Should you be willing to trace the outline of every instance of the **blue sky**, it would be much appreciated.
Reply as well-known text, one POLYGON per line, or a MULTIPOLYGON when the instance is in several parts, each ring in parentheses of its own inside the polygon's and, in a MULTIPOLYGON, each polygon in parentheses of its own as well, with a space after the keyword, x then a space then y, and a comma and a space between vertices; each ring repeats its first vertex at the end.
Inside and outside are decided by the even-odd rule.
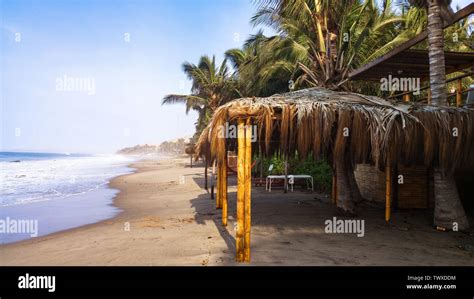
POLYGON ((167 93, 188 93, 190 85, 181 69, 181 65, 185 60, 196 63, 202 54, 216 54, 220 60, 227 49, 240 46, 243 40, 254 30, 248 23, 254 9, 252 2, 235 0, 177 1, 118 1, 114 0, 78 1, 63 0, 47 1, 2 1, 1 62, 2 88, 2 150, 110 152, 122 147, 145 143, 158 143, 165 140, 193 134, 196 114, 184 115, 184 106, 161 106, 161 100, 167 93), (79 89, 74 92, 57 91, 57 79, 65 77, 92 79, 95 84, 95 94, 89 95, 79 89), (20 42, 15 41, 16 33, 21 33, 20 42), (129 42, 124 41, 128 35, 129 42))
MULTIPOLYGON (((184 106, 161 106, 161 100, 167 93, 188 93, 190 84, 181 70, 181 64, 185 61, 196 63, 202 54, 215 54, 219 60, 223 58, 223 53, 230 48, 239 47, 249 34, 254 33, 257 29, 250 26, 249 21, 256 8, 251 0, 132 0, 0 0, 1 19, 0 62, 1 89, 0 114, 1 131, 0 150, 62 152, 91 152, 100 153, 113 152, 121 147, 147 143, 155 144, 163 141, 193 134, 196 114, 184 115, 184 106), (75 85, 74 91, 65 91, 58 88, 58 80, 63 83, 67 78, 83 79, 94 85, 94 92, 75 85)), ((452 1, 462 7, 471 1, 452 1)))

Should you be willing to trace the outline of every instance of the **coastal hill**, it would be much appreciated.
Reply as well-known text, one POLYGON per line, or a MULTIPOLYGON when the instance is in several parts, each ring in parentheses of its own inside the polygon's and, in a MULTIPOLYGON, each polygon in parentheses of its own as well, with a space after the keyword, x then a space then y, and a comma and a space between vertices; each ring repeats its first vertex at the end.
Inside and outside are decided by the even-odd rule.
POLYGON ((158 145, 151 144, 137 145, 131 147, 127 147, 119 150, 116 154, 127 155, 142 155, 165 154, 184 154, 186 145, 189 141, 189 138, 180 138, 178 139, 169 141, 165 141, 158 145))

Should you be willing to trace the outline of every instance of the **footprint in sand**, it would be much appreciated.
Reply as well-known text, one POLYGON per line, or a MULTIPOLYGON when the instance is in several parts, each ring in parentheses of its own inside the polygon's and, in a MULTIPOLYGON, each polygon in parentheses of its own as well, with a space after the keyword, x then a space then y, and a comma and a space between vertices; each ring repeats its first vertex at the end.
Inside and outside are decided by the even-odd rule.
POLYGON ((142 218, 142 219, 138 221, 138 226, 142 228, 154 228, 159 227, 164 228, 159 217, 155 216, 150 216, 148 217, 142 218))

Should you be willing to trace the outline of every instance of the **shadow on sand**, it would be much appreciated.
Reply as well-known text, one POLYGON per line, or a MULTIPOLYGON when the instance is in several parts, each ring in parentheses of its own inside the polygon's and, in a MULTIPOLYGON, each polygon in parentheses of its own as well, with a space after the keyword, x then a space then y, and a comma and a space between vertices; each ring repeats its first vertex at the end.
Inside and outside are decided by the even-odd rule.
MULTIPOLYGON (((331 203, 329 194, 313 193, 300 189, 284 194, 281 188, 267 192, 264 187, 252 187, 252 231, 251 251, 253 265, 410 265, 422 265, 441 264, 435 256, 442 255, 450 263, 455 264, 466 256, 454 246, 464 243, 472 242, 472 237, 461 233, 440 233, 432 228, 432 210, 401 210, 393 213, 391 221, 387 224, 384 219, 384 204, 380 202, 368 202, 360 205, 358 215, 349 218, 338 214, 337 208, 331 203), (325 222, 334 217, 341 219, 363 219, 365 223, 365 236, 360 238, 353 234, 337 234, 325 233, 325 222)), ((195 212, 195 221, 202 226, 211 220, 228 248, 223 251, 226 256, 220 265, 236 265, 234 260, 235 250, 235 234, 234 227, 236 211, 236 176, 228 176, 228 227, 222 227, 221 210, 217 210, 209 192, 203 192, 191 200, 191 205, 195 212)), ((199 187, 204 187, 204 174, 194 174, 190 176, 199 187)))

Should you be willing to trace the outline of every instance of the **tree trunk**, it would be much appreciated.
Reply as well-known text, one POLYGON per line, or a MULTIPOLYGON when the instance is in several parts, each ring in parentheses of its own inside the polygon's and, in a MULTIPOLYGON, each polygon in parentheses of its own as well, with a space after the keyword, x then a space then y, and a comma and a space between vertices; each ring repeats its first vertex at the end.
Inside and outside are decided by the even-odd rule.
POLYGON ((350 213, 354 213, 355 209, 354 198, 349 176, 348 168, 343 160, 336 162, 336 170, 335 168, 337 180, 336 184, 337 196, 337 207, 340 208, 346 212, 350 213))
POLYGON ((354 169, 351 162, 348 162, 347 167, 347 175, 352 194, 353 200, 355 203, 358 203, 362 201, 362 197, 360 193, 360 191, 355 178, 354 169))
POLYGON ((428 12, 428 41, 429 45, 428 49, 429 59, 430 77, 431 103, 434 105, 447 105, 446 82, 444 47, 443 24, 440 13, 442 11, 438 0, 429 1, 428 12))
POLYGON ((434 223, 436 226, 440 226, 449 229, 456 229, 456 225, 459 230, 466 230, 470 227, 463 207, 459 197, 455 181, 452 176, 445 176, 440 168, 434 168, 434 186, 435 200, 434 223))
MULTIPOLYGON (((444 49, 443 22, 441 15, 441 8, 439 0, 428 1, 428 37, 429 49, 428 47, 430 74, 431 104, 441 106, 447 105, 445 64, 444 49)), ((444 175, 443 169, 435 168, 434 173, 435 203, 434 220, 434 224, 449 229, 453 229, 453 223, 457 223, 459 230, 466 230, 469 226, 464 210, 457 191, 455 181, 452 175, 444 175)))

